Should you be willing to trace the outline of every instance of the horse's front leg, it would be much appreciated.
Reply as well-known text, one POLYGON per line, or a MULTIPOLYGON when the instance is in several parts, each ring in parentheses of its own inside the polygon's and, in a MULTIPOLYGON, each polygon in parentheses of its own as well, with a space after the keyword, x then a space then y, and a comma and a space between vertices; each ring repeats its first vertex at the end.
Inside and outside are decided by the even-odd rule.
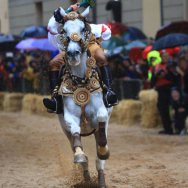
POLYGON ((93 113, 95 114, 94 117, 94 121, 96 125, 98 128, 96 133, 95 134, 97 146, 97 154, 100 159, 105 160, 109 158, 109 152, 107 142, 107 138, 108 120, 109 118, 107 109, 106 108, 104 105, 102 97, 102 93, 94 93, 92 96, 91 103, 94 110, 93 113))
POLYGON ((84 152, 83 153, 83 148, 82 146, 80 132, 81 132, 80 125, 81 108, 72 101, 71 98, 66 98, 68 99, 64 100, 64 114, 65 128, 71 135, 72 147, 74 154, 74 163, 87 163, 87 158, 84 152))

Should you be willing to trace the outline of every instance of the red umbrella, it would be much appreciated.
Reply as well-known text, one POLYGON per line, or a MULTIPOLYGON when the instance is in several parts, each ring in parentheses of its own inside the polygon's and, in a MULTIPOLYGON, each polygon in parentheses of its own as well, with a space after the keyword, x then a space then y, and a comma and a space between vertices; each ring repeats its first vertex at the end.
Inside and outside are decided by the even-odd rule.
POLYGON ((130 59, 136 62, 137 60, 142 59, 142 56, 143 48, 139 48, 135 47, 137 48, 132 48, 129 53, 129 55, 130 59))
POLYGON ((127 26, 124 24, 117 22, 111 22, 107 23, 108 26, 111 30, 112 31, 112 35, 117 35, 121 36, 127 29, 127 26))
POLYGON ((179 21, 177 22, 173 22, 165 26, 158 30, 156 36, 156 40, 168 34, 173 33, 181 33, 188 34, 188 21, 179 21))

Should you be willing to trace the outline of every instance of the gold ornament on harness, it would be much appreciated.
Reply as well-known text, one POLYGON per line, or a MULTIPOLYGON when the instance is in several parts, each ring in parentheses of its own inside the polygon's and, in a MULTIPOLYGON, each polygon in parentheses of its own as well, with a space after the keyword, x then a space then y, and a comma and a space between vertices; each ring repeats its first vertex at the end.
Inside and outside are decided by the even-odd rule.
POLYGON ((81 39, 80 35, 77 33, 72 33, 70 37, 71 40, 75 42, 79 42, 81 39))
POLYGON ((70 79, 68 79, 64 81, 64 86, 68 89, 72 89, 73 85, 72 84, 72 80, 70 79))
POLYGON ((75 92, 74 90, 73 97, 73 99, 75 103, 81 106, 83 106, 87 104, 90 100, 90 91, 85 88, 77 88, 75 92))
POLYGON ((66 19, 69 20, 74 20, 79 18, 79 14, 75 12, 70 12, 70 13, 66 15, 66 19))
POLYGON ((87 62, 87 66, 90 67, 95 67, 96 65, 96 61, 94 57, 89 57, 91 58, 88 58, 87 62))
POLYGON ((89 78, 92 76, 92 70, 91 69, 87 69, 86 72, 86 77, 89 78))
POLYGON ((92 89, 96 89, 101 87, 100 86, 99 82, 96 78, 92 78, 90 82, 90 85, 92 89))

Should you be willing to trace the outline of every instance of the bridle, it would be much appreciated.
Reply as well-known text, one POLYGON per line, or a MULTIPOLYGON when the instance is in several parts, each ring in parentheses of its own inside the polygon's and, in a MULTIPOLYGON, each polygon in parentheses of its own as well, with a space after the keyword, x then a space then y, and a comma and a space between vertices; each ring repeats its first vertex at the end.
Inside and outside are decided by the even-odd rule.
POLYGON ((78 33, 72 33, 71 36, 67 36, 67 35, 64 30, 62 24, 59 26, 58 31, 59 35, 58 36, 58 40, 60 44, 63 44, 63 50, 66 51, 67 51, 68 46, 70 41, 78 42, 81 47, 83 53, 84 52, 87 50, 87 49, 90 39, 92 35, 91 33, 91 29, 90 25, 86 22, 85 18, 80 14, 79 14, 76 12, 70 12, 69 14, 65 15, 63 19, 64 19, 64 23, 63 24, 67 22, 69 20, 73 20, 78 19, 84 22, 85 27, 84 36, 84 41, 82 38, 78 33))

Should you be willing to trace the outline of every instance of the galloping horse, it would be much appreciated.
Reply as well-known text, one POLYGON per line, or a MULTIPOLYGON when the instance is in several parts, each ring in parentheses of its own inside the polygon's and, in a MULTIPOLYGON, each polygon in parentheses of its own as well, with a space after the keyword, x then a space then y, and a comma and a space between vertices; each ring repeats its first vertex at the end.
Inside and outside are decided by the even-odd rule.
POLYGON ((108 124, 112 108, 106 108, 103 102, 103 96, 101 84, 94 57, 92 57, 87 48, 89 43, 93 36, 84 18, 89 14, 89 6, 83 13, 79 14, 76 12, 71 12, 66 14, 63 8, 61 8, 61 13, 64 18, 64 24, 59 29, 58 43, 65 52, 65 67, 63 71, 62 83, 59 92, 63 98, 64 113, 59 115, 59 119, 62 127, 71 144, 74 154, 74 162, 82 165, 84 169, 84 173, 88 173, 88 161, 81 144, 80 135, 85 134, 85 130, 91 129, 90 133, 94 133, 95 136, 97 153, 96 166, 98 173, 99 187, 102 188, 106 187, 104 175, 104 169, 105 161, 109 156, 109 152, 107 144, 107 134, 108 124))

